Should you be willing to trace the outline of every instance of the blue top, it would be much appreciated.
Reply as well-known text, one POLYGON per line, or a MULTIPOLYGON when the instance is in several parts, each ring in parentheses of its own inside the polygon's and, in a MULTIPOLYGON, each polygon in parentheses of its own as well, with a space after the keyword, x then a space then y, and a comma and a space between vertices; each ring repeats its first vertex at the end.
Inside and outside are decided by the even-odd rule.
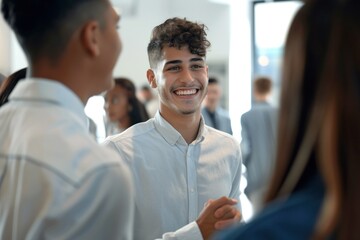
POLYGON ((318 213, 321 208, 324 195, 324 185, 320 175, 312 179, 307 186, 303 189, 293 194, 286 201, 277 201, 267 207, 249 222, 249 223, 234 227, 219 233, 214 239, 219 240, 225 239, 228 240, 239 239, 244 240, 248 239, 255 240, 260 239, 289 240, 287 239, 298 240, 311 239, 312 234, 317 221, 318 213))

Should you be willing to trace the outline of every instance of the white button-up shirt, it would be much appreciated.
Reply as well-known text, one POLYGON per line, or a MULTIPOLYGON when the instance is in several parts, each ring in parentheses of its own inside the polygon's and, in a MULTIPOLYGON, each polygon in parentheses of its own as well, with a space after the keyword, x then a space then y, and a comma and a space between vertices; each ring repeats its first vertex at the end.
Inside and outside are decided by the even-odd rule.
POLYGON ((202 119, 197 139, 188 145, 179 132, 157 113, 155 117, 146 122, 135 125, 119 135, 110 137, 105 140, 104 144, 116 150, 129 165, 134 177, 136 193, 135 202, 136 207, 135 214, 135 240, 152 240, 156 238, 192 240, 202 239, 201 233, 195 221, 203 208, 204 204, 210 199, 216 199, 222 196, 227 196, 239 200, 240 191, 239 187, 241 172, 241 159, 239 143, 232 136, 204 125, 202 119))
POLYGON ((132 240, 134 207, 133 200, 134 195, 130 172, 125 164, 121 162, 117 154, 97 144, 88 132, 87 121, 83 104, 75 94, 59 82, 42 79, 25 79, 18 83, 10 97, 10 102, 1 107, 0 114, 0 239, 12 240, 25 239, 123 239, 132 240))

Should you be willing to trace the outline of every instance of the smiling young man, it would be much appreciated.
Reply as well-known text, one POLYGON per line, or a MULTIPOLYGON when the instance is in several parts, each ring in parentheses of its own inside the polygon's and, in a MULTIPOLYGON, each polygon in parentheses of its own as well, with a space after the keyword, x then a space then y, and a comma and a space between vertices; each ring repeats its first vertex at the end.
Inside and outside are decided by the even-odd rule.
POLYGON ((205 96, 207 88, 208 72, 207 66, 205 62, 205 58, 190 52, 188 46, 184 46, 180 49, 175 47, 163 46, 163 55, 159 61, 152 68, 148 70, 147 75, 151 87, 158 88, 158 92, 160 101, 160 114, 179 131, 189 145, 196 137, 198 133, 201 116, 200 111, 201 103, 205 96))
POLYGON ((128 168, 115 153, 98 145, 93 139, 88 130, 88 119, 84 112, 84 106, 90 96, 98 94, 111 87, 113 83, 112 71, 121 50, 121 44, 117 30, 119 18, 108 0, 2 0, 1 9, 4 17, 14 32, 26 55, 29 65, 26 79, 19 82, 11 94, 8 103, 0 108, 0 239, 120 239, 133 240, 134 191, 128 168))
POLYGON ((201 103, 207 93, 208 69, 205 59, 207 48, 211 45, 206 38, 205 26, 185 19, 173 18, 154 28, 148 50, 150 68, 147 72, 147 77, 150 85, 158 91, 160 103, 159 110, 155 117, 146 122, 135 125, 120 135, 109 137, 104 143, 116 150, 128 164, 134 176, 136 193, 135 230, 134 240, 151 240, 159 238, 185 240, 209 239, 213 232, 240 220, 239 188, 241 168, 241 160, 239 143, 230 136, 212 128, 205 126, 201 114, 201 103))

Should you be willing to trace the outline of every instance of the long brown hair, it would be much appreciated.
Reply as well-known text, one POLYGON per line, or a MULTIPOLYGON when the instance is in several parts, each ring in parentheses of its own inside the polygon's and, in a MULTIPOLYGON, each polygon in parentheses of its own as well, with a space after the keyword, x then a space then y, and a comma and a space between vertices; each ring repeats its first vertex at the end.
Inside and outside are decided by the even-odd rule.
POLYGON ((355 239, 359 238, 360 216, 360 192, 357 187, 360 180, 360 44, 360 4, 358 0, 313 0, 308 0, 297 13, 290 27, 286 43, 283 70, 283 84, 278 132, 277 163, 271 184, 265 201, 268 203, 280 197, 285 197, 301 188, 313 175, 319 174, 323 177, 326 187, 325 197, 313 238, 322 239, 335 232, 338 239, 355 239))
POLYGON ((136 88, 134 84, 130 79, 123 77, 118 77, 113 80, 115 80, 115 84, 121 87, 126 90, 127 94, 128 103, 130 107, 131 110, 129 111, 130 121, 130 126, 131 126, 138 123, 143 122, 149 119, 149 116, 144 105, 140 102, 136 96, 136 88))

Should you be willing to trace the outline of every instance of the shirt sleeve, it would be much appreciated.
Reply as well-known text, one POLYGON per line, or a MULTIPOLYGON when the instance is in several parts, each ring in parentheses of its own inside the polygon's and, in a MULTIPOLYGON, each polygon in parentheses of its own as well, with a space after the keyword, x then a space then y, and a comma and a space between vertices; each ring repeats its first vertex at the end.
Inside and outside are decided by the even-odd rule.
MULTIPOLYGON (((174 232, 170 232, 164 233, 161 239, 164 240, 203 240, 203 238, 199 228, 196 222, 195 221, 188 224, 174 232)), ((156 240, 161 240, 159 239, 158 239, 156 240)))

